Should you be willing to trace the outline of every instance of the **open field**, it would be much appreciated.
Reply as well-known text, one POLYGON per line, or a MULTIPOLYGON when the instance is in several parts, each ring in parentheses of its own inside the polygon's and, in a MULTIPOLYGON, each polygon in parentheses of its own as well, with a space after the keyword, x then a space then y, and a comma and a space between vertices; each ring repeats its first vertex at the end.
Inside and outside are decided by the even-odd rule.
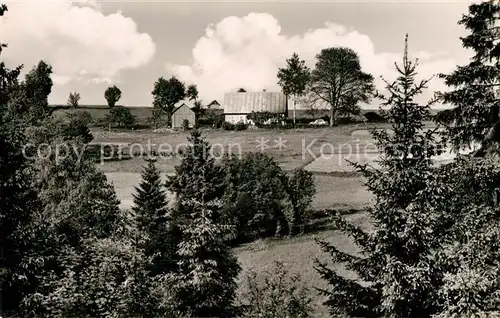
MULTIPOLYGON (((287 269, 292 273, 299 273, 305 286, 309 288, 310 295, 313 297, 313 305, 315 310, 314 317, 328 317, 328 313, 326 308, 322 304, 325 299, 313 288, 327 288, 327 284, 321 278, 314 268, 314 259, 328 262, 328 255, 322 252, 314 240, 315 239, 325 240, 335 245, 339 250, 353 254, 358 253, 358 249, 353 244, 351 239, 336 231, 326 231, 311 235, 307 235, 296 237, 289 239, 270 239, 262 240, 234 249, 242 267, 241 277, 244 277, 246 271, 250 269, 263 270, 268 266, 272 266, 274 261, 283 261, 286 265, 287 269)), ((369 231, 371 226, 370 219, 366 213, 358 213, 346 216, 347 220, 365 230, 369 231)), ((331 264, 330 268, 335 269, 341 275, 345 277, 356 278, 353 274, 345 269, 342 264, 331 264)))
MULTIPOLYGON (((67 108, 66 107, 57 109, 55 113, 60 113, 78 111, 86 111, 90 113, 93 119, 104 119, 109 112, 109 106, 105 105, 81 105, 77 109, 67 108)), ((127 107, 130 111, 132 115, 136 117, 139 123, 144 123, 151 117, 151 113, 152 107, 127 107)))
MULTIPOLYGON (((371 195, 363 188, 361 177, 352 174, 352 167, 345 159, 362 163, 368 163, 376 166, 377 155, 373 146, 373 142, 364 125, 355 125, 330 128, 321 128, 286 130, 265 130, 229 131, 207 129, 202 131, 204 135, 213 146, 215 156, 230 152, 237 155, 249 152, 263 151, 273 156, 283 169, 288 171, 297 168, 304 168, 315 173, 317 193, 312 204, 313 209, 361 209, 369 203, 371 195), (281 137, 282 144, 281 150, 278 143, 281 137)), ((140 182, 140 173, 145 162, 139 154, 149 149, 161 149, 171 154, 160 157, 157 164, 162 173, 169 174, 174 172, 174 167, 180 162, 176 152, 186 144, 189 132, 180 131, 159 133, 148 130, 121 132, 110 132, 94 130, 95 142, 106 143, 128 143, 136 157, 128 160, 106 162, 98 166, 115 185, 123 207, 131 206, 133 188, 140 182)), ((450 159, 446 154, 438 158, 440 163, 450 159)), ((378 128, 387 127, 385 123, 378 128)))
MULTIPOLYGON (((229 153, 238 155, 249 152, 262 151, 272 155, 284 169, 289 170, 302 167, 316 158, 316 154, 322 151, 337 151, 345 144, 352 144, 356 138, 350 137, 350 128, 338 129, 317 128, 315 129, 279 130, 263 130, 229 131, 206 129, 201 131, 213 147, 213 152, 216 156, 229 153)), ((113 132, 93 131, 95 142, 108 143, 127 143, 132 144, 131 151, 136 154, 146 151, 150 148, 173 154, 171 156, 166 156, 159 160, 159 166, 164 173, 173 172, 173 167, 178 164, 177 151, 186 145, 189 132, 182 131, 163 133, 157 133, 148 130, 132 132, 113 132)), ((144 161, 138 158, 134 159, 107 163, 102 166, 103 171, 110 172, 140 172, 140 168, 144 161)))
MULTIPOLYGON (((315 175, 316 187, 316 194, 313 199, 312 208, 318 210, 325 209, 350 210, 360 210, 369 205, 371 198, 371 194, 363 188, 360 177, 349 178, 315 175)), ((113 183, 118 197, 121 201, 121 208, 129 208, 133 202, 134 187, 140 182, 141 178, 139 173, 110 172, 105 174, 109 181, 113 183)), ((169 199, 173 198, 171 195, 169 199)))

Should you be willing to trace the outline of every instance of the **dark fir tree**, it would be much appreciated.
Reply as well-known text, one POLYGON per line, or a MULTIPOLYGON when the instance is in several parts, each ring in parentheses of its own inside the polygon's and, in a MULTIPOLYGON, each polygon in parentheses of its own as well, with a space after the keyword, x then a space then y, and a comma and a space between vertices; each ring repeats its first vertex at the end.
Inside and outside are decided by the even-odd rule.
POLYGON ((498 24, 500 17, 500 5, 498 1, 485 1, 478 3, 470 4, 468 14, 464 15, 458 23, 466 28, 469 34, 461 39, 463 47, 473 51, 473 55, 468 65, 460 66, 450 74, 440 74, 440 76, 452 90, 440 94, 443 103, 453 106, 453 109, 444 111, 438 116, 438 120, 445 128, 445 139, 456 149, 461 149, 470 146, 472 142, 482 141, 487 131, 491 126, 489 115, 491 107, 500 101, 496 93, 500 88, 500 45, 498 33, 498 24))
POLYGON ((153 276, 169 272, 173 269, 175 264, 174 255, 176 247, 170 232, 170 220, 165 190, 159 171, 155 165, 155 160, 150 158, 146 167, 143 168, 141 183, 135 188, 133 212, 137 223, 137 229, 144 241, 140 246, 144 251, 147 257, 151 257, 150 274, 153 276))
POLYGON ((178 246, 179 270, 170 277, 170 297, 168 301, 173 307, 172 311, 183 317, 234 317, 237 313, 235 302, 238 275, 240 271, 240 266, 230 247, 226 245, 225 238, 230 232, 230 227, 217 221, 219 212, 222 206, 219 200, 213 200, 206 202, 184 197, 182 199, 185 210, 189 212, 189 222, 183 223, 180 227, 182 235, 182 240, 178 246))
POLYGON ((182 153, 181 163, 175 167, 176 174, 168 179, 167 184, 168 189, 178 197, 172 215, 175 226, 176 235, 180 240, 177 251, 179 271, 170 276, 169 285, 170 292, 167 303, 173 305, 173 310, 182 316, 207 317, 231 317, 235 315, 233 303, 237 286, 235 281, 240 269, 236 259, 232 254, 226 243, 232 229, 226 224, 222 214, 221 199, 224 193, 223 177, 221 167, 217 165, 211 153, 211 147, 207 140, 197 131, 193 131, 188 139, 190 144, 182 153))
POLYGON ((347 254, 339 250, 329 243, 320 241, 321 248, 330 255, 333 262, 345 263, 347 268, 355 272, 359 279, 351 279, 342 277, 324 263, 316 261, 318 271, 329 284, 330 288, 322 291, 328 298, 326 304, 333 316, 378 317, 427 317, 433 312, 435 304, 429 301, 433 278, 426 259, 430 257, 435 239, 439 234, 431 221, 433 217, 432 211, 419 210, 415 205, 415 199, 421 191, 425 191, 428 180, 432 174, 431 157, 434 153, 432 134, 423 131, 423 121, 429 119, 429 105, 420 106, 413 100, 425 88, 428 81, 416 82, 416 63, 409 60, 406 40, 402 66, 396 65, 399 76, 395 82, 387 84, 388 96, 379 95, 383 106, 391 106, 385 117, 390 120, 394 134, 390 134, 385 130, 373 130, 372 134, 381 150, 380 171, 365 165, 357 165, 365 178, 365 186, 375 195, 375 205, 368 211, 374 222, 374 230, 371 234, 349 223, 339 215, 335 218, 340 229, 348 235, 352 237, 361 250, 362 256, 347 254))
POLYGON ((213 156, 211 146, 198 130, 193 130, 188 138, 190 144, 187 148, 182 150, 181 157, 181 163, 174 168, 176 172, 174 176, 168 178, 167 183, 167 188, 179 198, 177 199, 189 198, 206 202, 223 197, 224 192, 223 177, 221 167, 217 165, 213 156))

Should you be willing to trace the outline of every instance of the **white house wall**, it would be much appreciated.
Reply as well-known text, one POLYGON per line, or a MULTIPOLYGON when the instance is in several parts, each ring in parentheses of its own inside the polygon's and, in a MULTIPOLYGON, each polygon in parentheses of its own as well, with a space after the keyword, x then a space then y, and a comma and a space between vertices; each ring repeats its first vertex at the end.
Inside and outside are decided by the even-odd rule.
POLYGON ((266 111, 274 113, 285 113, 286 109, 286 100, 284 94, 280 92, 248 92, 240 93, 236 92, 234 93, 229 93, 225 94, 223 105, 224 113, 232 115, 237 114, 247 114, 253 112, 261 112, 266 111))

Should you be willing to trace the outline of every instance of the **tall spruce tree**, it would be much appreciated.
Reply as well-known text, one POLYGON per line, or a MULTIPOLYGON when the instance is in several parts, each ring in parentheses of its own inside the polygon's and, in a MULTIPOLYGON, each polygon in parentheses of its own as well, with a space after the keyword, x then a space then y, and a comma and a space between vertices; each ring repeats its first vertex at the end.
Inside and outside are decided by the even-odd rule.
POLYGON ((170 281, 171 294, 167 301, 174 306, 172 311, 183 317, 234 317, 237 313, 235 302, 237 286, 236 280, 241 269, 236 258, 232 253, 230 247, 226 245, 225 238, 230 232, 230 227, 217 221, 217 215, 222 208, 220 200, 212 200, 208 202, 201 202, 194 199, 183 198, 183 207, 190 212, 189 222, 185 222, 180 225, 182 240, 178 246, 179 270, 171 276, 170 281))
POLYGON ((319 243, 323 250, 331 256, 333 262, 345 263, 348 270, 353 270, 358 276, 358 280, 342 277, 324 263, 316 261, 316 269, 331 287, 323 292, 328 298, 326 304, 333 316, 378 317, 426 317, 433 313, 435 304, 429 301, 429 295, 434 291, 431 287, 433 277, 427 261, 431 254, 434 240, 439 233, 434 232, 440 223, 432 221, 435 217, 432 211, 421 209, 415 201, 419 194, 426 189, 426 185, 432 175, 432 165, 430 157, 436 153, 432 133, 423 131, 423 121, 429 118, 429 105, 420 106, 413 100, 426 87, 427 79, 418 83, 415 80, 417 63, 409 60, 406 37, 402 66, 396 65, 399 76, 394 83, 385 82, 389 96, 377 95, 382 101, 382 105, 390 108, 385 116, 390 120, 394 134, 390 134, 385 130, 373 130, 372 134, 381 150, 380 169, 376 170, 367 165, 356 165, 366 179, 365 186, 375 195, 375 205, 368 211, 374 222, 374 233, 368 233, 346 221, 339 214, 335 219, 340 230, 352 237, 361 250, 362 256, 346 254, 327 242, 321 241, 319 243))
POLYGON ((474 142, 483 141, 486 130, 490 128, 489 117, 489 111, 492 105, 499 102, 499 97, 494 93, 500 89, 500 47, 498 27, 500 16, 500 2, 491 0, 469 5, 469 13, 464 15, 458 23, 466 28, 470 33, 461 39, 463 47, 475 52, 468 65, 460 66, 450 74, 439 74, 452 91, 440 93, 443 103, 453 106, 452 110, 444 110, 437 119, 445 128, 444 138, 457 150, 468 147, 474 142))
POLYGON ((224 223, 221 201, 224 191, 221 168, 211 155, 211 146, 198 131, 193 131, 188 139, 191 143, 183 153, 181 162, 176 168, 176 175, 167 181, 168 188, 177 195, 177 201, 173 213, 173 217, 177 236, 180 240, 177 251, 179 270, 170 276, 169 283, 171 292, 167 298, 167 304, 173 306, 172 310, 182 316, 207 317, 231 317, 235 315, 235 309, 233 303, 237 286, 236 279, 240 270, 240 266, 226 243, 231 233, 229 226, 224 223))
POLYGON ((141 237, 145 242, 139 243, 140 247, 144 249, 146 256, 152 258, 149 268, 150 274, 153 276, 169 272, 174 268, 175 264, 174 254, 176 247, 172 237, 169 212, 168 212, 166 195, 159 171, 155 165, 155 160, 150 158, 146 167, 143 168, 141 184, 135 188, 133 212, 136 219, 137 229, 141 237))

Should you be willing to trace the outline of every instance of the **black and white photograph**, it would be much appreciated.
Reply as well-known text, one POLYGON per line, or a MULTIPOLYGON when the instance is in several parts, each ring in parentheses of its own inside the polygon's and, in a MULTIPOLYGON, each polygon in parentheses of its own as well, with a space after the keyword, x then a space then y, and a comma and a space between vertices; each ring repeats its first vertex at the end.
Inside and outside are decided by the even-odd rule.
POLYGON ((0 0, 0 318, 357 318, 500 318, 500 0, 218 0, 0 0))

